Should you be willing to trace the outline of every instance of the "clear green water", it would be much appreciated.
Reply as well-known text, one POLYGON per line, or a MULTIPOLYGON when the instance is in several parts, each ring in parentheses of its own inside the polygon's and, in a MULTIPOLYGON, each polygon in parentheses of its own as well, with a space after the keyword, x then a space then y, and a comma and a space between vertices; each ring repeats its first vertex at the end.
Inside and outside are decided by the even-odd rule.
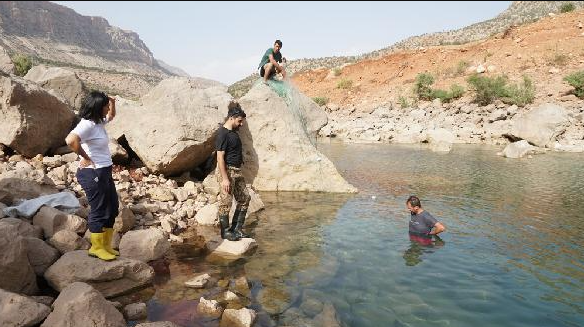
POLYGON ((190 310, 204 291, 185 291, 180 283, 194 272, 210 272, 216 276, 246 276, 252 285, 251 307, 271 313, 270 319, 263 315, 256 326, 311 326, 312 316, 322 303, 332 303, 343 326, 357 327, 390 326, 445 326, 452 327, 483 326, 584 326, 584 165, 581 154, 551 153, 524 160, 505 159, 495 155, 497 148, 481 146, 457 146, 450 154, 437 154, 423 148, 391 145, 364 145, 320 144, 319 149, 331 159, 345 178, 361 190, 358 195, 262 193, 266 209, 248 223, 248 229, 259 244, 258 250, 248 258, 226 263, 203 257, 185 257, 170 264, 170 276, 156 283, 149 305, 150 319, 173 319, 185 326, 218 326, 218 321, 203 321, 190 310), (419 195, 424 207, 448 227, 440 243, 427 247, 410 242, 407 232, 409 215, 403 202, 411 194, 419 195))

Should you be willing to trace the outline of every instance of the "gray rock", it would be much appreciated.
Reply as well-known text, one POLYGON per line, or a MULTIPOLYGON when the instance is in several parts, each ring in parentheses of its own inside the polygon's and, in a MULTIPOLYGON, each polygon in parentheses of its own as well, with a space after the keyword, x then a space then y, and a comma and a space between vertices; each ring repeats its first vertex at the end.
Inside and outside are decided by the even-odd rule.
POLYGON ((33 67, 32 67, 24 77, 26 79, 34 82, 48 90, 52 90, 63 97, 66 101, 68 105, 74 108, 80 109, 83 99, 88 93, 88 91, 81 80, 74 71, 69 70, 59 67, 49 67, 42 65, 38 65, 33 67))
POLYGON ((221 318, 220 327, 251 327, 256 319, 256 315, 255 311, 247 308, 243 308, 238 310, 228 309, 224 310, 223 314, 221 318))
POLYGON ((127 320, 138 320, 145 319, 147 316, 147 307, 145 303, 133 303, 124 307, 123 311, 124 315, 127 320))
POLYGON ((252 183, 254 189, 261 191, 312 191, 353 193, 358 190, 344 180, 330 160, 316 149, 311 140, 327 122, 326 113, 310 99, 285 85, 283 86, 297 104, 295 108, 289 107, 285 100, 276 93, 269 87, 260 83, 239 100, 242 108, 247 112, 246 124, 238 131, 243 145, 244 160, 246 164, 242 167, 242 172, 248 183, 252 183))
POLYGON ((185 282, 185 286, 192 288, 204 288, 210 279, 211 277, 210 275, 205 273, 205 274, 200 275, 193 278, 185 282))
POLYGON ((42 240, 37 238, 27 237, 26 236, 25 240, 27 244, 27 255, 29 262, 37 276, 43 276, 45 272, 52 264, 58 260, 61 255, 59 251, 46 243, 42 240))
POLYGON ((74 232, 67 230, 61 230, 56 233, 49 239, 48 243, 58 250, 62 254, 69 252, 79 250, 88 250, 91 244, 74 232))
POLYGON ((49 238, 59 231, 64 230, 68 230, 77 233, 84 233, 87 228, 86 221, 80 217, 66 213, 51 207, 43 206, 33 218, 33 224, 42 227, 45 238, 49 238))
POLYGON ((19 236, 25 237, 42 238, 42 227, 32 225, 28 222, 22 219, 16 218, 5 218, 0 220, 0 225, 4 225, 4 224, 13 226, 17 228, 17 232, 19 236))
POLYGON ((120 102, 117 118, 107 128, 110 136, 117 138, 124 134, 130 146, 151 171, 168 175, 177 174, 194 169, 208 157, 213 150, 214 134, 219 123, 223 121, 231 97, 224 86, 202 87, 189 79, 173 77, 162 81, 138 102, 120 102))
POLYGON ((1 310, 0 319, 0 326, 5 327, 29 327, 36 326, 48 316, 51 311, 49 306, 39 303, 28 297, 22 296, 18 294, 10 292, 0 289, 0 306, 1 310))
POLYGON ((80 282, 74 282, 63 289, 53 304, 53 311, 40 327, 70 327, 89 326, 112 327, 125 327, 126 323, 121 313, 94 288, 87 284, 80 282))
POLYGON ((61 100, 35 84, 13 76, 0 76, 0 122, 0 143, 4 144, 27 157, 33 157, 38 154, 45 153, 64 144, 64 140, 71 128, 75 114, 61 100))
POLYGON ((546 103, 539 106, 521 117, 515 117, 511 134, 514 138, 526 140, 539 147, 549 147, 553 144, 557 137, 565 131, 569 121, 567 112, 563 107, 553 104, 546 103))
POLYGON ((46 271, 44 277, 52 287, 58 291, 62 290, 69 285, 75 282, 85 282, 94 287, 106 297, 111 297, 123 294, 149 284, 153 281, 154 273, 153 268, 143 262, 125 258, 118 258, 112 261, 104 261, 87 255, 87 251, 80 250, 66 253, 54 264, 46 271))
POLYGON ((38 291, 35 272, 29 262, 28 255, 27 243, 25 239, 18 235, 16 227, 8 225, 0 225, 0 252, 0 277, 0 288, 12 292, 33 295, 38 291))
POLYGON ((202 315, 207 317, 218 318, 222 315, 224 309, 219 304, 216 300, 207 300, 203 297, 201 297, 199 301, 199 303, 197 307, 197 312, 202 315))
POLYGON ((168 236, 163 232, 157 229, 151 228, 146 230, 128 231, 121 239, 119 248, 121 257, 129 258, 146 262, 164 257, 164 256, 170 249, 170 244, 168 240, 168 236))

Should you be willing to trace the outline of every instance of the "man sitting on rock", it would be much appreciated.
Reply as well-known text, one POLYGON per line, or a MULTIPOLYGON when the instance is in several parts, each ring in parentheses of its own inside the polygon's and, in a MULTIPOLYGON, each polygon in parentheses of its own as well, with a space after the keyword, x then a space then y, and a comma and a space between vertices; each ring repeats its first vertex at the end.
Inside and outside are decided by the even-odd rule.
POLYGON ((220 185, 219 204, 218 214, 221 228, 221 238, 232 241, 236 241, 242 238, 249 237, 242 230, 250 200, 250 196, 247 190, 245 180, 241 172, 241 166, 243 163, 243 158, 242 143, 237 131, 244 123, 246 115, 238 103, 232 101, 228 106, 228 115, 224 124, 217 132, 215 146, 217 153, 217 163, 216 176, 220 185), (229 215, 233 197, 234 197, 237 203, 231 226, 229 228, 229 215))
POLYGON ((286 63, 286 58, 282 56, 280 51, 282 47, 282 43, 280 40, 276 40, 273 48, 267 49, 261 60, 261 61, 258 67, 260 70, 259 72, 260 76, 264 78, 264 82, 266 85, 268 80, 274 77, 276 73, 281 73, 283 78, 286 78, 286 72, 284 68, 284 64, 286 63))
POLYGON ((429 213, 422 209, 421 203, 419 198, 415 196, 411 196, 406 200, 406 205, 411 214, 411 218, 409 224, 409 230, 410 240, 415 241, 423 245, 430 245, 432 242, 432 235, 437 235, 445 231, 445 227, 439 222, 429 213))

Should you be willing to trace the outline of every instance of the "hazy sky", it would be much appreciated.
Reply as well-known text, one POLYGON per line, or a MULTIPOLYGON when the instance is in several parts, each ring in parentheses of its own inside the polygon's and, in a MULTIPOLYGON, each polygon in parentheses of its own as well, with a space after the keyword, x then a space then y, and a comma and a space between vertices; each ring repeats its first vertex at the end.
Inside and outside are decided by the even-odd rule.
POLYGON ((282 53, 289 59, 310 58, 340 55, 354 55, 386 47, 409 36, 458 28, 494 17, 508 7, 512 1, 424 2, 252 2, 162 2, 54 1, 73 9, 83 15, 104 17, 112 25, 138 33, 155 57, 184 70, 193 76, 205 77, 229 84, 254 73, 265 50, 273 45, 274 39, 281 39, 283 43, 282 53))

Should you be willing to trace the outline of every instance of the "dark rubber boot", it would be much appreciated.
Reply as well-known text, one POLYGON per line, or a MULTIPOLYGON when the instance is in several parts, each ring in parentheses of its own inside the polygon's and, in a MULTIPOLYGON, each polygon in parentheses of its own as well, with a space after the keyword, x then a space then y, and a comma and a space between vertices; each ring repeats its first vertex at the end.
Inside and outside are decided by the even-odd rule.
POLYGON ((229 216, 227 215, 221 215, 219 216, 221 232, 221 237, 222 239, 226 239, 230 241, 237 241, 241 238, 239 238, 230 231, 229 230, 229 216))
POLYGON ((241 211, 236 211, 236 215, 234 215, 234 221, 236 222, 235 227, 233 230, 234 235, 235 235, 240 238, 246 238, 250 237, 248 234, 244 233, 242 229, 244 225, 246 216, 247 210, 243 210, 241 211))

